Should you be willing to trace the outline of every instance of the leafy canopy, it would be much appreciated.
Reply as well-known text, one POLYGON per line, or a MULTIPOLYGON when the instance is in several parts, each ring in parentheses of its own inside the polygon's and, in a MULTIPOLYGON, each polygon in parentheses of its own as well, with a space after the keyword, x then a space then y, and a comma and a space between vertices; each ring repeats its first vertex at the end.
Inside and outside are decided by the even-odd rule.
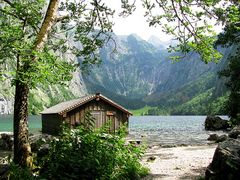
POLYGON ((0 65, 1 69, 0 74, 2 80, 6 79, 19 80, 33 88, 40 83, 47 84, 45 83, 55 84, 62 83, 72 78, 71 74, 79 65, 83 70, 87 70, 89 66, 100 62, 98 55, 98 48, 102 46, 105 41, 109 39, 109 32, 111 31, 112 23, 110 19, 114 12, 103 3, 97 0, 87 1, 78 1, 77 3, 70 1, 62 1, 59 6, 58 11, 59 16, 54 19, 53 27, 49 30, 49 34, 43 47, 40 51, 34 47, 40 32, 40 28, 45 17, 47 1, 43 0, 0 0, 0 65), (79 61, 76 64, 75 56, 79 57, 79 61))
MULTIPOLYGON (((179 43, 177 46, 169 47, 169 51, 181 52, 186 53, 193 51, 198 52, 205 63, 212 61, 217 62, 221 58, 221 54, 217 50, 215 46, 217 42, 223 44, 229 43, 229 39, 233 40, 240 28, 239 17, 239 1, 223 0, 142 0, 142 4, 145 9, 145 15, 150 26, 160 26, 163 30, 166 33, 174 36, 179 43), (221 40, 219 40, 214 28, 221 25, 221 26, 225 27, 224 33, 220 34, 221 40)), ((125 8, 124 15, 130 15, 135 9, 135 1, 122 0, 125 8)), ((172 58, 177 59, 181 58, 179 55, 172 58)))

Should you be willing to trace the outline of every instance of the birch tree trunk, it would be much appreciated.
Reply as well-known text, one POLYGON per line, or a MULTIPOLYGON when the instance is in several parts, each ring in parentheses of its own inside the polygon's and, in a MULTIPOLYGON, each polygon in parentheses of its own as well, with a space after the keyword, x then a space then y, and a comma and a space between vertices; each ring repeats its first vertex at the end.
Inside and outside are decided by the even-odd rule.
MULTIPOLYGON (((28 135, 28 109, 29 87, 29 83, 23 82, 18 79, 16 82, 15 96, 14 109, 14 162, 22 167, 31 167, 32 165, 31 148, 28 135)), ((39 32, 36 37, 36 41, 32 50, 35 51, 41 51, 48 37, 50 31, 55 22, 56 17, 58 8, 59 0, 50 0, 47 11, 39 32)), ((17 71, 17 75, 21 76, 21 74, 30 70, 31 64, 36 61, 36 57, 31 57, 31 62, 27 64, 22 65, 22 67, 18 67, 17 71)))

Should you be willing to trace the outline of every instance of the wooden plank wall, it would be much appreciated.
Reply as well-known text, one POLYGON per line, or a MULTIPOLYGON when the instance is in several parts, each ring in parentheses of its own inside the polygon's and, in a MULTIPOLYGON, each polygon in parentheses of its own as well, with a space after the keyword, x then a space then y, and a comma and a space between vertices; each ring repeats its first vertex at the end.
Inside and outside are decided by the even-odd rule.
POLYGON ((84 120, 84 115, 87 111, 95 113, 96 118, 99 112, 101 117, 97 118, 97 122, 95 123, 95 127, 98 128, 105 124, 111 117, 107 115, 107 112, 111 112, 115 115, 113 117, 111 130, 114 131, 118 129, 119 129, 120 125, 121 125, 129 120, 128 119, 127 114, 112 106, 104 101, 100 100, 98 101, 94 100, 92 101, 87 103, 67 113, 66 117, 66 121, 73 126, 76 124, 74 123, 85 123, 84 120))

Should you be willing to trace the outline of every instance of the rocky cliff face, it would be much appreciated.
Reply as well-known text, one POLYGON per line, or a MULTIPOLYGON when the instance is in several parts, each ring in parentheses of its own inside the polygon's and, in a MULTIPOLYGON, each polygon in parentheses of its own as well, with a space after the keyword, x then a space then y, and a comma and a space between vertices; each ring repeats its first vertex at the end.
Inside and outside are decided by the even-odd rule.
POLYGON ((159 44, 152 38, 150 42, 145 41, 134 35, 123 37, 114 36, 116 44, 116 52, 113 52, 113 43, 109 43, 100 51, 101 57, 103 61, 101 66, 94 68, 89 76, 84 76, 84 82, 93 84, 100 86, 109 91, 132 98, 140 98, 157 94, 168 92, 183 87, 183 86, 195 81, 201 76, 211 73, 216 73, 217 65, 213 63, 206 64, 202 62, 196 53, 189 53, 179 62, 172 62, 169 57, 174 55, 173 54, 169 54, 165 48, 159 48, 159 44))
POLYGON ((155 91, 157 83, 160 81, 159 77, 164 75, 163 70, 158 67, 165 63, 163 61, 166 55, 166 51, 160 51, 146 41, 138 39, 133 35, 125 37, 119 37, 115 36, 116 47, 117 47, 115 52, 113 52, 114 48, 113 43, 108 43, 105 47, 101 49, 100 54, 103 61, 101 67, 95 67, 92 72, 89 76, 84 76, 84 81, 88 83, 90 82, 103 87, 107 90, 114 92, 120 95, 128 96, 133 98, 137 98, 142 97, 155 91))

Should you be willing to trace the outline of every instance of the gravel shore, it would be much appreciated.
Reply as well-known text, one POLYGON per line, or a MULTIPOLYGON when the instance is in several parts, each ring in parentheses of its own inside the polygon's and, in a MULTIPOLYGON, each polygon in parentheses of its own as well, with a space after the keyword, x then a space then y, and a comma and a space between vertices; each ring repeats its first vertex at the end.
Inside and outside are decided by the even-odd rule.
POLYGON ((152 180, 163 179, 167 180, 188 179, 198 179, 204 176, 205 170, 212 160, 217 144, 212 145, 196 146, 178 147, 166 148, 162 148, 158 146, 154 146, 148 149, 144 156, 142 160, 142 164, 143 164, 150 169, 150 174, 143 180, 152 180))

